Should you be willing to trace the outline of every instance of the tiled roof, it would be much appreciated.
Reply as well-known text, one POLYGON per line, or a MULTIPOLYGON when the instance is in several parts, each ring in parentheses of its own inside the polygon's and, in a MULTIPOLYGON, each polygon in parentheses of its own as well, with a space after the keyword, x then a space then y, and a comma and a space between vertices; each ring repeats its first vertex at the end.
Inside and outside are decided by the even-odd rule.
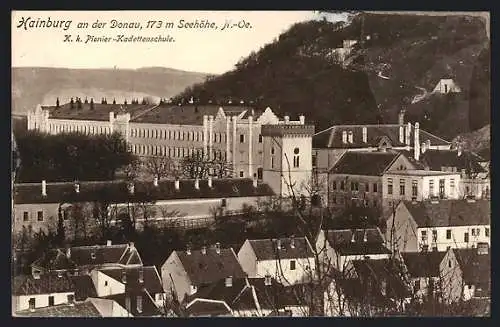
POLYGON ((440 273, 439 267, 441 262, 443 259, 446 252, 433 251, 431 252, 410 252, 402 253, 403 260, 408 270, 409 275, 412 277, 439 277, 440 273))
POLYGON ((330 174, 346 174, 353 175, 376 176, 382 176, 384 172, 388 169, 390 165, 400 154, 396 152, 345 152, 335 165, 330 170, 330 174))
POLYGON ((481 157, 474 153, 465 151, 459 156, 457 150, 428 150, 421 154, 419 159, 425 167, 431 170, 440 170, 444 167, 455 167, 459 172, 463 169, 467 170, 470 169, 473 171, 481 173, 486 172, 484 168, 479 163, 485 160, 481 158, 481 157))
POLYGON ((155 266, 143 266, 145 267, 121 268, 114 268, 100 269, 100 273, 101 272, 107 275, 120 282, 122 281, 122 274, 124 270, 126 273, 126 292, 134 293, 135 292, 140 291, 144 288, 153 296, 157 293, 162 293, 163 291, 162 283, 161 278, 158 273, 155 266), (143 276, 143 282, 139 282, 140 270, 142 270, 143 276))
MULTIPOLYGON (((370 228, 368 229, 359 229, 353 230, 349 229, 339 230, 329 230, 325 231, 327 241, 336 251, 342 255, 359 255, 382 254, 388 254, 391 252, 386 248, 384 239, 379 229, 377 228, 370 228), (353 240, 353 233, 354 235, 354 243, 353 240), (365 240, 365 235, 366 237, 366 243, 365 240)), ((324 245, 320 245, 321 248, 324 245)))
POLYGON ((471 284, 484 286, 488 286, 488 291, 490 287, 491 275, 491 257, 490 253, 491 249, 488 249, 488 254, 478 254, 478 248, 468 248, 466 249, 453 249, 455 255, 462 271, 464 281, 467 285, 471 284))
MULTIPOLYGON (((313 138, 313 148, 343 148, 347 149, 351 148, 378 147, 381 140, 385 137, 388 139, 393 147, 401 147, 406 146, 406 143, 401 143, 399 140, 399 129, 400 125, 394 124, 388 124, 386 125, 341 125, 333 126, 325 130, 315 134, 313 138), (342 136, 343 130, 347 132, 352 131, 353 135, 353 143, 342 143, 342 136), (367 131, 367 143, 363 142, 363 127, 366 127, 367 131)), ((431 141, 431 145, 448 145, 451 143, 421 129, 419 137, 420 141, 421 142, 431 141)), ((410 146, 413 146, 414 142, 414 127, 412 124, 412 129, 410 135, 410 146)), ((403 125, 406 129, 407 124, 403 125)))
POLYGON ((188 316, 227 316, 232 314, 224 302, 217 302, 207 301, 202 299, 198 299, 193 302, 186 308, 186 312, 188 316))
POLYGON ((429 201, 425 201, 414 203, 410 201, 404 201, 404 204, 419 227, 446 227, 459 226, 486 225, 490 225, 491 209, 491 201, 483 199, 472 202, 465 200, 439 200, 436 204, 429 201))
MULTIPOLYGON (((128 244, 119 244, 117 245, 102 245, 71 247, 70 250, 70 258, 66 257, 66 249, 54 249, 50 250, 45 254, 34 262, 33 262, 32 266, 44 269, 48 271, 55 270, 59 270, 76 269, 83 266, 92 266, 96 267, 101 265, 114 264, 120 264, 124 265, 127 264, 128 259, 132 259, 138 256, 137 250, 134 248, 131 252, 128 244)), ((132 263, 128 262, 128 264, 142 264, 142 261, 132 263)))
POLYGON ((160 200, 212 198, 267 196, 274 195, 272 190, 266 183, 259 183, 255 189, 252 179, 213 179, 212 188, 208 187, 208 180, 199 180, 199 190, 195 189, 195 180, 181 180, 179 190, 175 189, 174 180, 161 180, 156 188, 152 182, 136 181, 134 185, 134 195, 129 194, 127 181, 81 182, 80 183, 79 193, 75 193, 74 183, 46 183, 46 196, 42 196, 41 189, 41 183, 19 184, 14 185, 14 202, 18 204, 78 202, 87 202, 105 200, 115 203, 138 202, 146 200, 160 200))
POLYGON ((258 260, 271 260, 282 259, 309 258, 313 257, 313 252, 308 242, 305 237, 294 237, 293 241, 294 245, 292 248, 292 238, 280 238, 279 241, 281 245, 280 249, 278 251, 278 239, 265 239, 249 240, 251 246, 258 260))
POLYGON ((76 303, 73 305, 66 304, 35 309, 34 311, 28 310, 19 311, 15 313, 15 316, 24 317, 54 317, 58 318, 63 317, 83 317, 87 318, 94 317, 102 317, 102 316, 91 301, 87 301, 80 303, 76 303))
POLYGON ((248 110, 252 110, 252 107, 242 106, 198 105, 183 105, 181 106, 169 104, 165 104, 159 106, 152 110, 132 120, 132 122, 141 123, 167 124, 180 125, 203 125, 203 115, 211 116, 211 115, 215 117, 220 107, 222 107, 226 115, 239 115, 248 110))
POLYGON ((35 279, 32 275, 23 275, 14 277, 13 290, 13 295, 32 295, 39 294, 62 293, 67 293, 75 291, 75 286, 72 280, 68 276, 64 274, 60 277, 53 275, 41 275, 39 279, 35 279))
POLYGON ((74 275, 70 277, 75 287, 75 301, 83 301, 89 298, 97 297, 97 292, 90 276, 88 275, 74 275))
POLYGON ((246 276, 239 263, 237 257, 232 248, 221 248, 219 254, 214 247, 207 247, 205 255, 201 250, 191 250, 190 255, 185 251, 175 251, 181 262, 191 282, 198 286, 206 285, 212 283, 229 276, 233 276, 233 278, 242 278, 246 276))
POLYGON ((109 113, 114 111, 115 115, 121 112, 128 112, 133 117, 156 106, 153 104, 147 105, 137 104, 139 105, 126 104, 128 105, 120 104, 106 104, 94 103, 94 109, 90 111, 90 103, 88 104, 82 103, 82 109, 77 109, 77 105, 75 104, 72 110, 68 102, 67 104, 62 105, 58 108, 54 106, 42 106, 42 109, 49 110, 49 118, 54 119, 88 120, 99 121, 109 121, 109 113))
POLYGON ((104 297, 104 298, 116 301, 117 303, 130 313, 133 317, 148 316, 157 316, 161 314, 160 309, 156 305, 153 300, 146 291, 142 291, 144 292, 129 294, 131 293, 124 293, 112 295, 104 297), (138 301, 138 296, 140 296, 142 300, 142 312, 139 312, 137 307, 138 301), (127 298, 129 302, 130 307, 128 307, 127 298))

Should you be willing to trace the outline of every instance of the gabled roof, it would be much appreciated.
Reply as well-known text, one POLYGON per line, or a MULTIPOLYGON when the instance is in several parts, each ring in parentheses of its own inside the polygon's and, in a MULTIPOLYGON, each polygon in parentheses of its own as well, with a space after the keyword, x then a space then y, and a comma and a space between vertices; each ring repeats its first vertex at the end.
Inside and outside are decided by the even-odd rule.
POLYGON ((74 284, 75 290, 75 301, 83 301, 89 298, 97 297, 97 292, 90 276, 88 275, 71 275, 70 278, 74 284))
POLYGON ((198 286, 206 285, 217 281, 223 278, 231 276, 234 278, 241 278, 246 277, 246 275, 238 261, 237 257, 232 248, 221 248, 219 254, 214 247, 207 247, 205 255, 200 249, 196 250, 190 250, 190 254, 185 251, 173 251, 178 257, 189 279, 194 285, 198 286))
POLYGON ((46 270, 46 271, 76 269, 80 267, 97 267, 103 265, 108 265, 113 264, 117 265, 138 264, 142 264, 136 248, 130 249, 130 245, 126 244, 120 244, 116 245, 101 245, 87 246, 71 247, 69 259, 66 254, 67 249, 54 249, 50 250, 41 257, 32 263, 32 266, 46 270), (135 258, 139 258, 139 261, 129 262, 135 258))
POLYGON ((133 294, 125 293, 117 294, 104 297, 106 299, 110 299, 115 301, 126 310, 134 317, 143 316, 156 316, 161 315, 161 312, 154 302, 154 300, 150 297, 146 291, 141 292, 133 294), (137 307, 138 299, 139 295, 142 300, 142 312, 138 312, 137 307))
POLYGON ((313 257, 313 253, 309 243, 305 237, 294 237, 292 246, 292 238, 268 239, 264 239, 248 240, 258 260, 296 259, 303 258, 309 258, 313 257), (280 242, 280 249, 278 249, 278 242, 280 242))
POLYGON ((59 203, 66 202, 70 203, 99 201, 104 200, 113 203, 121 203, 147 201, 183 199, 214 198, 270 196, 275 194, 266 183, 258 183, 257 187, 253 187, 253 179, 213 179, 211 189, 208 185, 208 180, 199 180, 199 190, 195 189, 195 180, 179 180, 179 190, 175 190, 175 183, 172 179, 159 181, 156 188, 152 182, 138 181, 134 182, 134 195, 130 194, 128 190, 128 183, 124 181, 80 182, 79 193, 76 193, 74 183, 67 182, 59 183, 46 183, 46 190, 47 195, 43 197, 41 183, 18 184, 14 185, 14 203, 19 204, 50 203, 59 203))
MULTIPOLYGON (((385 124, 383 125, 336 125, 315 134, 313 138, 313 148, 329 148, 348 149, 372 147, 378 147, 380 142, 383 137, 387 137, 393 147, 402 147, 406 146, 406 142, 400 142, 399 137, 399 129, 400 125, 396 124, 385 124), (342 134, 345 130, 348 134, 351 130, 353 134, 353 143, 342 143, 342 134), (367 134, 367 143, 363 142, 363 128, 366 128, 367 134)), ((420 142, 430 141, 432 145, 450 145, 451 143, 439 137, 420 129, 420 133, 419 138, 420 142)), ((411 124, 412 128, 410 134, 410 146, 413 147, 414 141, 414 126, 411 124)), ((403 125, 406 129, 407 124, 403 125)))
POLYGON ((408 252, 402 253, 403 261, 407 268, 408 272, 411 277, 440 277, 440 271, 439 267, 441 262, 445 256, 446 252, 433 251, 431 252, 408 252))
MULTIPOLYGON (((328 230, 324 231, 326 239, 332 248, 341 255, 359 255, 382 254, 390 254, 390 250, 386 248, 384 239, 379 229, 377 228, 371 228, 367 229, 357 229, 353 230, 349 229, 339 230, 328 230), (354 243, 353 240, 353 234, 354 236, 354 243)), ((320 245, 321 248, 324 245, 320 245)))
POLYGON ((64 104, 57 108, 56 106, 41 106, 42 109, 49 110, 49 118, 53 119, 89 120, 98 121, 109 121, 109 113, 114 112, 116 114, 123 112, 128 112, 133 117, 143 112, 146 112, 157 105, 155 104, 144 105, 140 104, 135 105, 131 104, 123 105, 125 104, 103 104, 94 102, 94 109, 90 110, 90 103, 86 104, 82 102, 82 109, 77 109, 77 104, 75 103, 73 108, 71 108, 70 103, 64 104))
POLYGON ((144 287, 152 296, 157 293, 162 293, 163 291, 162 282, 160 277, 155 266, 143 266, 145 267, 119 268, 112 268, 100 269, 99 271, 120 282, 122 282, 122 275, 125 271, 126 281, 125 286, 126 293, 131 293, 142 292, 144 287), (139 280, 140 272, 142 270, 143 280, 141 283, 139 280))
POLYGON ((188 316, 228 316, 233 314, 225 302, 221 301, 208 301, 205 299, 196 299, 190 302, 186 308, 186 312, 188 316))
POLYGON ((491 255, 490 253, 491 249, 488 249, 488 254, 478 254, 478 248, 467 248, 465 249, 453 249, 453 251, 462 271, 462 275, 465 283, 469 286, 471 284, 484 286, 488 285, 488 291, 490 287, 489 285, 491 281, 491 255))
POLYGON ((57 318, 64 317, 82 317, 86 318, 95 317, 103 317, 91 301, 87 301, 80 303, 76 303, 72 305, 66 304, 59 305, 41 308, 37 308, 33 311, 29 310, 25 310, 19 311, 14 314, 15 316, 28 317, 53 317, 57 318))
POLYGON ((61 275, 61 277, 53 275, 41 275, 39 279, 35 279, 32 275, 22 275, 14 277, 13 289, 12 293, 15 295, 30 295, 41 294, 62 293, 66 293, 75 292, 75 286, 72 280, 66 275, 61 275))
POLYGON ((150 111, 130 121, 137 123, 171 124, 174 125, 203 125, 203 115, 211 116, 211 115, 215 117, 221 107, 222 107, 226 115, 234 116, 239 115, 249 110, 251 111, 253 107, 234 105, 226 105, 222 106, 218 105, 201 105, 192 104, 179 106, 170 104, 163 104, 150 111))
POLYGON ((384 173, 390 166, 400 155, 400 153, 394 152, 351 152, 347 151, 342 156, 330 170, 329 174, 347 174, 352 175, 375 176, 382 176, 384 173))
POLYGON ((459 157, 457 150, 427 150, 422 154, 420 156, 420 160, 424 166, 431 170, 442 170, 443 167, 455 167, 459 172, 463 169, 467 170, 470 169, 473 171, 481 173, 487 171, 479 163, 485 160, 473 152, 463 151, 459 157))
POLYGON ((482 199, 471 202, 466 200, 439 200, 436 204, 429 201, 423 201, 415 203, 411 201, 404 201, 403 203, 406 207, 415 221, 418 227, 446 227, 461 226, 486 225, 490 225, 491 209, 491 201, 482 199))

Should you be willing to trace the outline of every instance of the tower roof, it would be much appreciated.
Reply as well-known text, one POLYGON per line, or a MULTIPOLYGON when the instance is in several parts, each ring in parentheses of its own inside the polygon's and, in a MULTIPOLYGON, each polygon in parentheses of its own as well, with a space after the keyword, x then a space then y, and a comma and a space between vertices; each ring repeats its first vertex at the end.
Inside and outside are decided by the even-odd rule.
POLYGON ((281 124, 279 125, 263 125, 261 131, 261 135, 264 136, 313 136, 315 131, 314 125, 290 124, 281 124))

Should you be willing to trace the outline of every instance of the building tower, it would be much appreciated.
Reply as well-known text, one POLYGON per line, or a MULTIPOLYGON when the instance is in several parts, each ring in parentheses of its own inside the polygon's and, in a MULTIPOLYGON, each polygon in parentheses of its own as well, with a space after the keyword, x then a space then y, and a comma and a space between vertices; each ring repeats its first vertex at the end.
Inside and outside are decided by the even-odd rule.
POLYGON ((284 122, 286 124, 272 125, 263 125, 261 132, 263 139, 263 180, 270 185, 276 194, 285 197, 291 196, 292 190, 296 196, 302 194, 309 195, 306 189, 311 183, 312 173, 312 137, 314 134, 314 125, 294 124, 284 122))

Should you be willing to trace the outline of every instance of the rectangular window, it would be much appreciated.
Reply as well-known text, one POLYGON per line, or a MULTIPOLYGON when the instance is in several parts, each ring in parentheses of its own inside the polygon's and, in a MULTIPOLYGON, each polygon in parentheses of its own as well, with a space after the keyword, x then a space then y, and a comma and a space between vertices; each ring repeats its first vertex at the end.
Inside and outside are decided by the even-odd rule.
POLYGON ((54 296, 49 296, 48 299, 48 305, 50 306, 54 306, 54 296))
POLYGON ((340 190, 344 191, 345 189, 345 181, 341 181, 340 184, 340 190))
POLYGON ((138 313, 142 313, 143 309, 142 302, 142 296, 138 295, 136 298, 136 308, 138 313))
POLYGON ((263 168, 258 168, 257 171, 257 178, 260 180, 264 179, 263 178, 263 168))
POLYGON ((299 166, 299 156, 294 156, 293 161, 293 166, 294 168, 298 168, 299 166))
POLYGON ((469 234, 470 233, 466 232, 464 234, 464 242, 467 242, 465 243, 469 242, 469 234))
POLYGON ((437 230, 433 230, 432 233, 432 240, 433 242, 437 242, 437 230))
POLYGON ((25 212, 27 211, 23 212, 23 221, 29 221, 29 212, 25 212))
POLYGON ((451 229, 447 229, 449 230, 446 230, 446 239, 451 239, 452 233, 451 229))
POLYGON ((405 181, 404 179, 400 179, 400 195, 405 195, 405 181))
POLYGON ((415 180, 413 180, 412 183, 412 195, 413 197, 417 197, 418 195, 418 182, 415 180))
POLYGON ((273 170, 274 166, 274 157, 271 157, 271 167, 273 170))
POLYGON ((427 241, 427 232, 426 230, 422 230, 421 233, 421 239, 423 242, 427 241))
POLYGON ((430 196, 434 196, 434 182, 433 180, 429 180, 429 194, 430 196))
POLYGON ((74 296, 75 298, 74 294, 71 294, 67 295, 67 302, 71 304, 74 303, 74 296))
POLYGON ((39 221, 43 221, 43 211, 38 211, 37 214, 37 220, 39 221))
POLYGON ((334 181, 332 183, 332 190, 336 190, 337 188, 337 183, 338 182, 334 181))
POLYGON ((240 134, 240 143, 244 143, 245 139, 244 134, 240 134))
POLYGON ((445 181, 444 179, 440 179, 439 182, 439 196, 442 200, 445 196, 445 181))
POLYGON ((378 184, 377 183, 373 183, 373 192, 376 192, 374 193, 378 192, 378 184))
POLYGON ((369 188, 369 183, 365 183, 365 192, 369 192, 370 191, 369 188))
POLYGON ((260 143, 262 143, 262 136, 263 135, 259 134, 258 141, 260 143))
POLYGON ((317 165, 317 159, 316 155, 313 155, 312 158, 312 167, 316 167, 317 165))
POLYGON ((296 268, 296 264, 295 260, 291 260, 290 263, 290 270, 295 270, 296 268))
POLYGON ((239 173, 240 178, 244 177, 244 173, 245 172, 241 171, 239 173))
POLYGON ((29 308, 30 310, 34 310, 35 309, 36 299, 34 298, 30 298, 29 301, 29 308))
POLYGON ((489 228, 485 228, 485 236, 487 237, 491 236, 489 235, 490 233, 490 229, 489 228))
POLYGON ((393 194, 393 186, 392 182, 393 184, 392 178, 388 178, 388 194, 391 195, 393 194))

